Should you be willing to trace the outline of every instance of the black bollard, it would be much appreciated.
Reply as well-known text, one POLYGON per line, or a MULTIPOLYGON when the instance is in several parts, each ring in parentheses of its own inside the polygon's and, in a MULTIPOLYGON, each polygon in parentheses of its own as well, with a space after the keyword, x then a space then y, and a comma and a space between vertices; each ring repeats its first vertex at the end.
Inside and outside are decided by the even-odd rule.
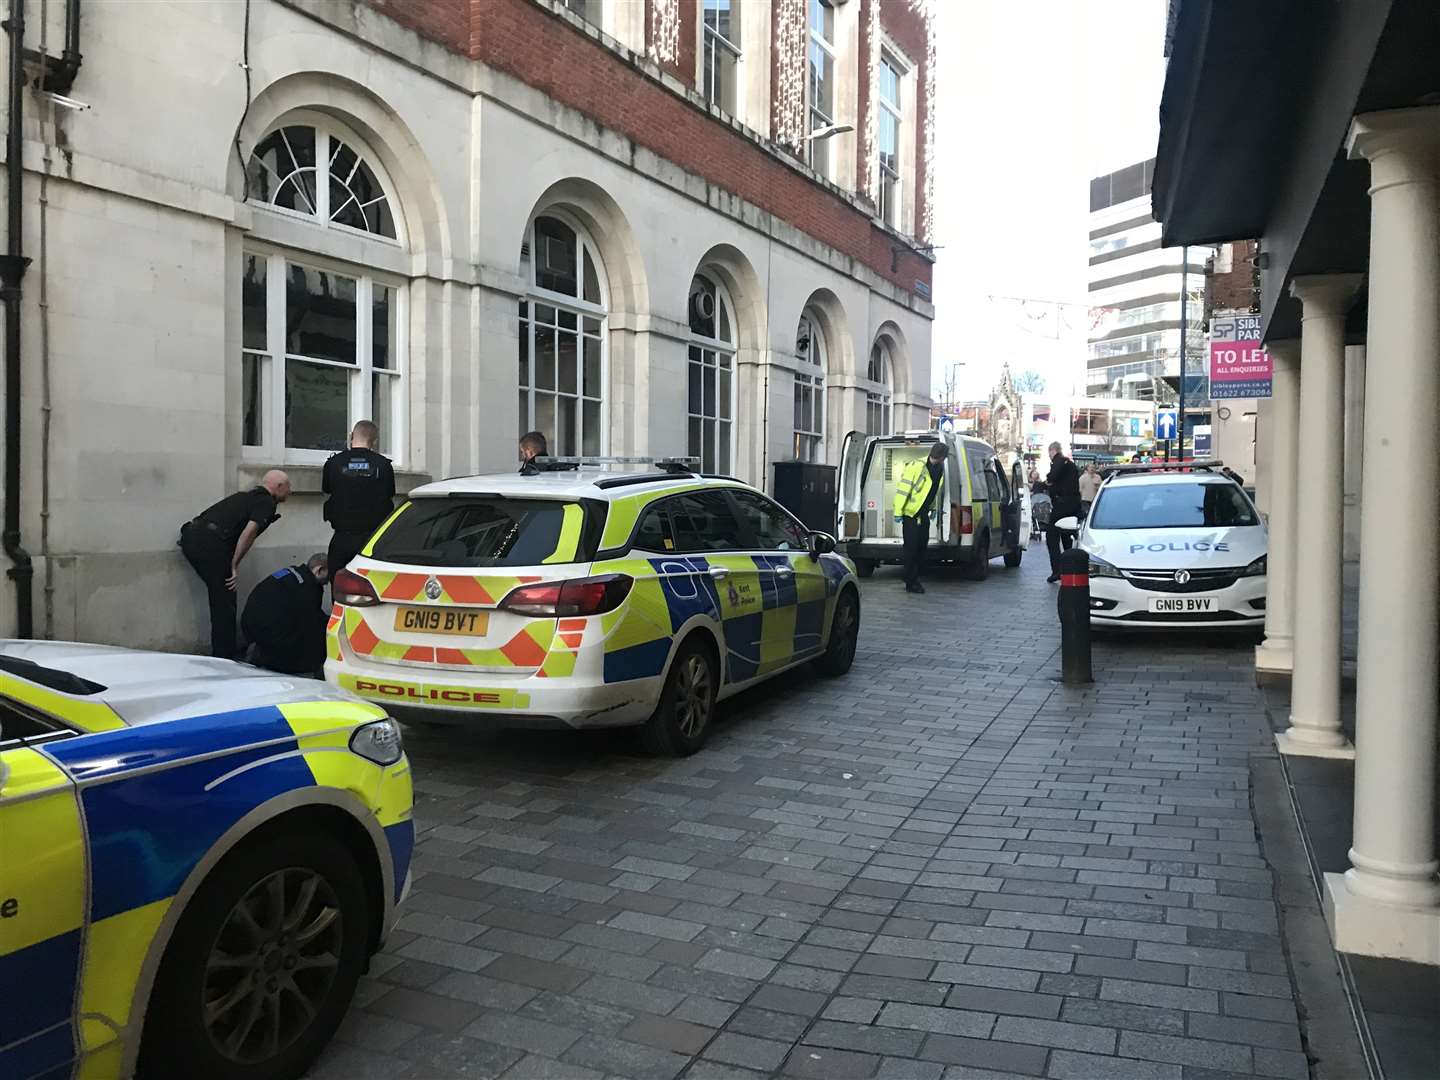
POLYGON ((1091 663, 1090 600, 1088 578, 1088 554, 1077 547, 1060 554, 1059 565, 1061 578, 1057 606, 1061 629, 1062 683, 1070 686, 1093 683, 1091 663))

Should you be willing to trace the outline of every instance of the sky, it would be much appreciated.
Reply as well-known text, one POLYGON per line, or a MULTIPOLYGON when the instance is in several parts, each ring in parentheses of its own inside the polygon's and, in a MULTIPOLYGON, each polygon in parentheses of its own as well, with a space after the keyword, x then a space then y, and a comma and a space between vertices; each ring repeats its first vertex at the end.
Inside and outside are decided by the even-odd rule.
POLYGON ((1158 132, 1157 109, 1164 76, 1163 43, 1166 0, 934 0, 937 14, 936 253, 934 300, 937 311, 932 347, 933 392, 941 400, 952 382, 958 399, 987 398, 1006 360, 1015 374, 1034 369, 1054 396, 1083 392, 1089 179, 1153 156, 1158 132), (1009 297, 1074 304, 1069 308, 1019 303, 1009 297))

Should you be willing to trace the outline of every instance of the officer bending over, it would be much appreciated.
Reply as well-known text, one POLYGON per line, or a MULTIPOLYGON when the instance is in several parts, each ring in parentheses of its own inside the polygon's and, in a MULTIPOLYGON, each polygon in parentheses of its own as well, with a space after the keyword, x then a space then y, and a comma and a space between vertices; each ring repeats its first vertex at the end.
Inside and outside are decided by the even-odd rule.
POLYGON ((948 452, 945 442, 937 442, 931 448, 926 458, 912 460, 903 467, 896 489, 893 508, 895 520, 902 524, 903 560, 906 592, 923 594, 926 590, 920 580, 920 569, 928 543, 932 508, 938 496, 943 476, 944 463, 948 452))
POLYGON ((332 455, 325 464, 322 476, 322 491, 328 496, 322 513, 334 531, 328 548, 327 565, 333 573, 345 568, 394 510, 395 480, 391 461, 376 451, 379 439, 379 427, 369 420, 361 420, 354 425, 349 442, 349 449, 332 455))
POLYGON ((291 485, 287 474, 280 470, 270 470, 262 478, 260 485, 248 491, 234 493, 214 504, 181 527, 179 547, 207 588, 211 630, 211 649, 214 656, 233 660, 236 655, 236 585, 239 566, 255 541, 279 516, 275 507, 287 499, 291 485))
POLYGON ((247 598, 240 625, 249 644, 246 659, 260 667, 281 673, 311 675, 321 673, 325 659, 325 638, 327 617, 322 607, 324 586, 328 576, 327 555, 317 552, 303 564, 280 569, 258 583, 247 598))

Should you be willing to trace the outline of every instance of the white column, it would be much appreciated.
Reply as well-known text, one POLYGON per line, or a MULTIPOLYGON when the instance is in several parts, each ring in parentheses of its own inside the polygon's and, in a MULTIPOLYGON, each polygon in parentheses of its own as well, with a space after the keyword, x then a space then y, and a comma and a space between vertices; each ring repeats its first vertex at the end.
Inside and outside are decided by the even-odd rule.
POLYGON ((1299 416, 1300 441, 1305 445, 1305 469, 1298 475, 1293 536, 1295 595, 1294 652, 1289 729, 1275 737, 1282 753, 1346 758, 1354 753, 1340 725, 1344 439, 1344 320, 1361 280, 1361 274, 1339 274, 1295 278, 1290 291, 1302 302, 1301 370, 1299 416))
POLYGON ((1362 464, 1365 369, 1366 350, 1364 344, 1346 348, 1345 403, 1345 472, 1344 495, 1344 541, 1343 556, 1346 563, 1358 561, 1360 521, 1362 502, 1362 464))
POLYGON ((1338 950, 1440 964, 1440 898, 1434 829, 1437 717, 1440 706, 1440 588, 1434 551, 1436 523, 1440 515, 1440 291, 1440 106, 1371 113, 1355 117, 1349 137, 1349 153, 1371 162, 1371 220, 1366 405, 1362 486, 1367 512, 1362 522, 1354 829, 1349 872, 1326 876, 1326 913, 1338 950))
POLYGON ((1273 366, 1272 395, 1268 416, 1269 475, 1268 508, 1268 552, 1265 639, 1256 650, 1256 669, 1259 679, 1288 677, 1292 674, 1294 641, 1295 527, 1300 388, 1300 342, 1294 339, 1268 343, 1273 366))

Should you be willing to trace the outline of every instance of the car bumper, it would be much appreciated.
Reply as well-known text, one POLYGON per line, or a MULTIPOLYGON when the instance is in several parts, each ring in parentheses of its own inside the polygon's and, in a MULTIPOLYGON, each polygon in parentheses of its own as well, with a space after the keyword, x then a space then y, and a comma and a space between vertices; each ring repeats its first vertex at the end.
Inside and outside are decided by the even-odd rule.
POLYGON ((479 729, 496 728, 581 729, 628 726, 644 722, 654 712, 664 677, 634 679, 610 683, 577 675, 559 678, 525 674, 507 674, 384 664, 359 658, 347 652, 341 661, 330 659, 325 666, 326 681, 365 699, 384 705, 396 718, 479 729))
POLYGON ((1265 615, 1266 579, 1264 575, 1240 578, 1227 588, 1195 593, 1169 592, 1138 587, 1128 579, 1090 577, 1091 627, 1112 629, 1247 630, 1263 627, 1265 615), (1214 612, 1154 612, 1150 610, 1150 598, 1173 598, 1207 596, 1216 599, 1214 612))

